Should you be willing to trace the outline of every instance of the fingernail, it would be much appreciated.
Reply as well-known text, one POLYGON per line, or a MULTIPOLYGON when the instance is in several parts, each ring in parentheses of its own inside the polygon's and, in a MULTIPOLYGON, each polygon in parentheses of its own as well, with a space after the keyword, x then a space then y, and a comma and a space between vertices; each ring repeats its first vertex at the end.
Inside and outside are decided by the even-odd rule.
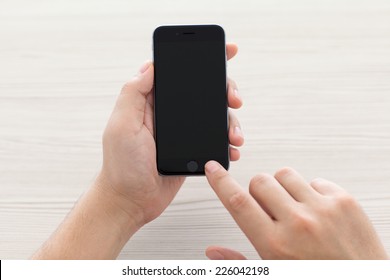
POLYGON ((234 129, 234 134, 236 135, 240 135, 238 136, 244 137, 242 131, 240 127, 236 126, 234 129))
POLYGON ((149 61, 147 61, 143 64, 139 70, 140 74, 144 73, 150 66, 151 65, 151 61, 147 60, 149 61))
POLYGON ((207 255, 208 258, 212 260, 223 260, 225 259, 224 256, 217 251, 209 251, 207 255))
POLYGON ((242 100, 242 99, 238 91, 238 89, 234 89, 234 95, 237 99, 242 100))
POLYGON ((220 167, 220 164, 218 162, 214 161, 209 161, 205 166, 206 171, 209 173, 213 173, 217 171, 220 167))

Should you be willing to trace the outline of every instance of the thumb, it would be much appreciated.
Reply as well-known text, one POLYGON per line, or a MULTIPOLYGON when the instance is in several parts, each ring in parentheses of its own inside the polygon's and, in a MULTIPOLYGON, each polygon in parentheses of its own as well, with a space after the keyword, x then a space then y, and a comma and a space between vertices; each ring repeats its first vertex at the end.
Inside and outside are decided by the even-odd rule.
POLYGON ((153 64, 150 60, 141 67, 138 74, 130 81, 125 84, 122 88, 121 93, 118 98, 115 106, 114 113, 119 113, 122 118, 125 114, 125 118, 138 127, 143 124, 146 104, 147 100, 147 96, 151 93, 153 87, 154 73, 153 68, 153 64))
POLYGON ((133 79, 125 84, 122 89, 121 94, 130 95, 134 95, 139 94, 137 95, 145 96, 149 94, 151 92, 153 85, 154 74, 153 69, 153 64, 151 61, 147 61, 140 67, 139 72, 133 79))
POLYGON ((211 246, 207 248, 205 253, 207 257, 211 260, 245 260, 247 259, 244 255, 237 251, 227 248, 216 246, 211 246))
POLYGON ((136 89, 140 94, 145 96, 149 94, 151 92, 153 85, 154 74, 153 63, 149 60, 148 60, 140 67, 138 75, 132 80, 134 80, 136 85, 136 89))

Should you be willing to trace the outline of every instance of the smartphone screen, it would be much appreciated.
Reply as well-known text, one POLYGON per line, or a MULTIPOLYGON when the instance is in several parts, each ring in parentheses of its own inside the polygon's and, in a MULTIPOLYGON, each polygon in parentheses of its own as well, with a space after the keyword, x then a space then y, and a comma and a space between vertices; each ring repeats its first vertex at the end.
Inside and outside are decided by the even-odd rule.
POLYGON ((155 133, 157 156, 157 168, 160 174, 167 175, 185 175, 204 174, 204 164, 210 160, 216 160, 227 169, 229 165, 229 154, 227 102, 226 61, 226 51, 224 31, 219 25, 199 25, 197 26, 161 26, 156 29, 153 36, 155 81, 154 89, 155 99, 155 133))

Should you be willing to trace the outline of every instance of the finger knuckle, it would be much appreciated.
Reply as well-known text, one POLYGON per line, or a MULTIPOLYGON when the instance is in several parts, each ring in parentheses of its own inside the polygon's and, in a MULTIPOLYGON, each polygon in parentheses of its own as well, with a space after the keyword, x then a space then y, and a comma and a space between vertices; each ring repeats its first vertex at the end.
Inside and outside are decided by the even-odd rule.
POLYGON ((121 93, 124 94, 134 89, 135 85, 135 80, 133 79, 130 81, 128 81, 122 86, 121 93))
POLYGON ((235 193, 230 199, 229 201, 231 209, 235 211, 239 211, 243 209, 246 209, 247 207, 250 203, 250 198, 248 194, 243 191, 242 191, 235 193))
POLYGON ((355 209, 360 207, 358 203, 353 196, 347 193, 347 192, 343 192, 339 194, 334 198, 335 207, 340 211, 346 211, 350 209, 355 209))
POLYGON ((314 204, 312 210, 315 215, 321 219, 326 220, 332 219, 335 215, 333 207, 332 199, 329 197, 322 197, 320 203, 316 203, 315 206, 314 204))
POLYGON ((310 213, 295 212, 295 213, 291 215, 290 220, 292 224, 292 227, 295 232, 299 234, 311 235, 317 230, 318 226, 318 222, 314 216, 309 214, 310 213))

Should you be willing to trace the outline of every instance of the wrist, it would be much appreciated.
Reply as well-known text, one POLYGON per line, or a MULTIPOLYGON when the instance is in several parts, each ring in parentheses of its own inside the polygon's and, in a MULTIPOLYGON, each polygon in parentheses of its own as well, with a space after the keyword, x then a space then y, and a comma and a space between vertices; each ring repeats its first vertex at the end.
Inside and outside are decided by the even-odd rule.
POLYGON ((133 234, 141 227, 143 218, 142 213, 133 207, 131 211, 127 207, 126 212, 123 207, 124 203, 124 199, 109 190, 102 177, 99 175, 94 184, 79 200, 50 239, 34 254, 33 258, 38 259, 115 259, 133 234))
POLYGON ((115 188, 103 173, 102 171, 96 179, 91 189, 91 191, 99 203, 99 207, 102 208, 107 220, 111 221, 118 230, 121 237, 125 242, 144 225, 144 217, 142 209, 131 201, 123 194, 116 190, 115 188))

